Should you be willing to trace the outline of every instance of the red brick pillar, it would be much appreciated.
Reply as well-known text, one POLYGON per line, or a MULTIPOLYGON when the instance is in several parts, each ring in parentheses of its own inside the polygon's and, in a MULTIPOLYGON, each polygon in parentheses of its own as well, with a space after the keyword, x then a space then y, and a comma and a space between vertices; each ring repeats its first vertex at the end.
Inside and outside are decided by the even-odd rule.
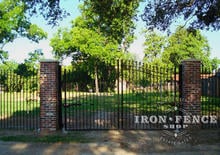
POLYGON ((181 93, 182 99, 182 104, 184 111, 184 115, 196 115, 200 116, 201 114, 201 87, 200 70, 201 62, 197 60, 191 59, 193 60, 186 60, 182 62, 182 91, 181 89, 182 95, 181 93))
POLYGON ((59 63, 58 61, 50 60, 44 60, 40 62, 40 130, 43 132, 49 132, 58 130, 60 128, 59 123, 59 97, 60 97, 59 92, 59 63))

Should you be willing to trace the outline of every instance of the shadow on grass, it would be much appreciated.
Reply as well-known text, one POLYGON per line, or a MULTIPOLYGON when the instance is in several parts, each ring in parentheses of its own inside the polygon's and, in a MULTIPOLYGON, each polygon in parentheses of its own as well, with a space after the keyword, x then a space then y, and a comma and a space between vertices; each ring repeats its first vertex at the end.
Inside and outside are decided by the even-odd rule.
POLYGON ((39 107, 35 107, 33 108, 24 110, 14 109, 12 110, 15 112, 7 111, 3 111, 6 113, 2 114, 0 121, 0 128, 3 129, 8 129, 25 130, 36 130, 39 128, 40 120, 40 111, 39 107))

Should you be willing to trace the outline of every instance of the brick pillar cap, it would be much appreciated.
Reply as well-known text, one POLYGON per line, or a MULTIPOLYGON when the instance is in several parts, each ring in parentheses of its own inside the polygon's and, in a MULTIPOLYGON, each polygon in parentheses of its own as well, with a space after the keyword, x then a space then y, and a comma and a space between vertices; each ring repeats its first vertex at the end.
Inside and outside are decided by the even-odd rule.
POLYGON ((41 62, 39 63, 47 62, 51 62, 52 63, 56 62, 59 63, 59 61, 58 60, 50 59, 43 59, 39 61, 41 62))
POLYGON ((182 62, 186 62, 193 61, 202 62, 200 60, 196 59, 185 59, 187 60, 183 60, 182 62))

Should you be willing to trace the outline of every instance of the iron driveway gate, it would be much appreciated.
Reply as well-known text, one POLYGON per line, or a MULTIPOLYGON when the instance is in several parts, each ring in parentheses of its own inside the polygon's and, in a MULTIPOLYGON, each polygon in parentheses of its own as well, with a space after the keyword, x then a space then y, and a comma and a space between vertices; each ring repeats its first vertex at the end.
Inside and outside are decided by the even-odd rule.
POLYGON ((70 68, 62 68, 62 98, 63 106, 64 126, 66 130, 92 130, 115 129, 161 129, 163 124, 158 122, 159 116, 173 116, 177 113, 173 107, 178 106, 179 99, 178 86, 178 76, 175 69, 161 68, 131 61, 121 61, 105 63, 97 61, 92 64, 89 64, 85 62, 78 63, 70 68))

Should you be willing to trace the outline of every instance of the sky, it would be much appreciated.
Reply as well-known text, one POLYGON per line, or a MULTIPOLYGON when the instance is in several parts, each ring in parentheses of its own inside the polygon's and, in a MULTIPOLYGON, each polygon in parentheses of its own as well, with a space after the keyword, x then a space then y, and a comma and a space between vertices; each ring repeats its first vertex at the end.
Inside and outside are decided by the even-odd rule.
MULTIPOLYGON (((37 49, 42 49, 45 58, 48 59, 53 59, 52 51, 52 47, 48 44, 50 44, 50 40, 57 31, 59 27, 70 27, 71 25, 71 21, 81 14, 80 13, 78 9, 79 1, 77 0, 64 0, 62 1, 61 2, 61 7, 65 8, 71 15, 66 18, 62 21, 59 22, 59 26, 55 27, 46 24, 46 21, 41 17, 40 16, 31 18, 31 21, 39 26, 45 30, 48 34, 48 38, 40 41, 39 43, 35 43, 25 38, 19 38, 14 41, 14 42, 6 44, 4 48, 4 50, 8 51, 9 53, 9 59, 21 63, 25 60, 24 59, 28 57, 28 53, 33 51, 37 49)), ((144 28, 145 25, 140 19, 137 24, 136 37, 137 38, 131 45, 129 49, 131 53, 135 54, 138 60, 142 60, 144 53, 143 54, 144 46, 143 48, 144 39, 144 35, 140 33, 144 28)), ((211 47, 211 57, 213 58, 215 57, 220 58, 220 43, 219 41, 220 31, 213 31, 215 32, 207 31, 202 31, 202 34, 208 39, 210 47, 211 47)), ((143 12, 143 5, 141 5, 139 9, 140 12, 143 12)), ((71 59, 67 59, 64 63, 64 64, 68 64, 70 60, 71 59)), ((175 24, 179 25, 179 22, 175 24)))

